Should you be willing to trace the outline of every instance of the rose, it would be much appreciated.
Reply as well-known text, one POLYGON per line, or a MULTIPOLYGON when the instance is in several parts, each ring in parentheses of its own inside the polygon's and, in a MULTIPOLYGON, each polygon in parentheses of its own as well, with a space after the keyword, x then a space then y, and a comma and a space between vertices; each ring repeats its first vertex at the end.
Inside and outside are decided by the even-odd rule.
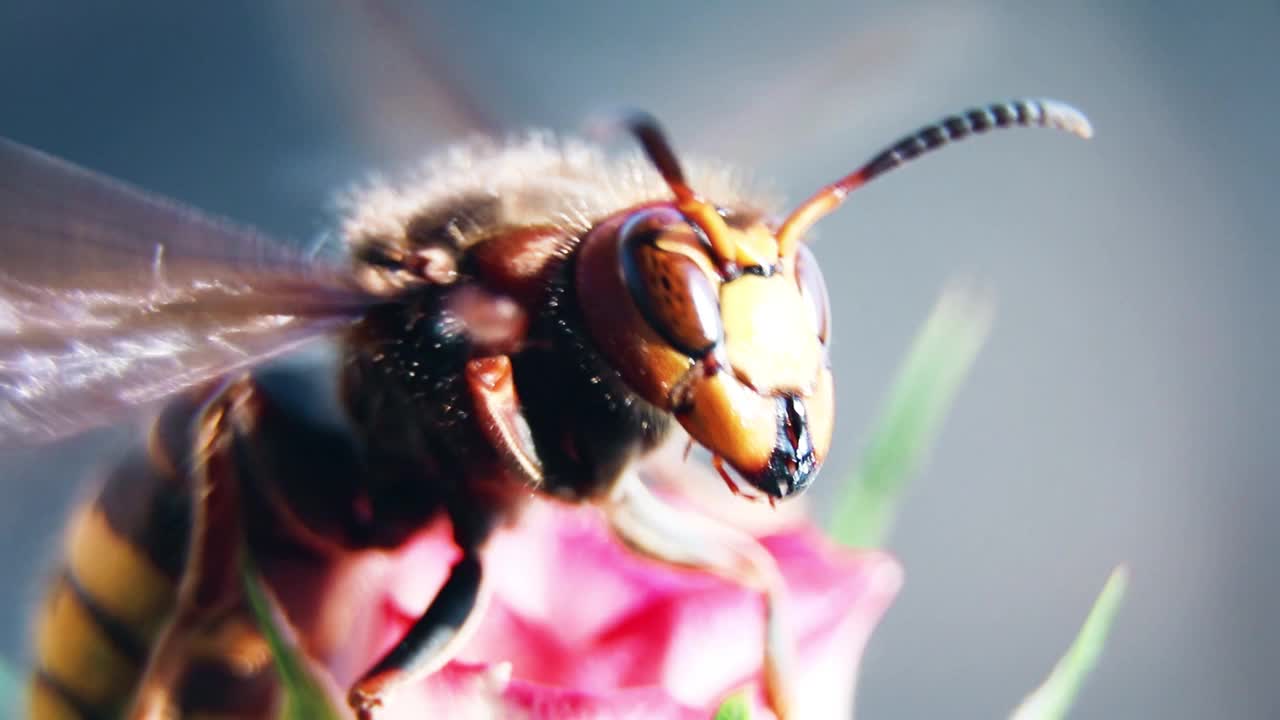
MULTIPOLYGON (((705 573, 676 569, 633 555, 612 538, 597 511, 536 502, 515 528, 497 534, 486 551, 485 570, 492 591, 483 618, 455 661, 422 682, 399 692, 381 712, 379 718, 624 719, 708 719, 728 692, 752 685, 756 718, 769 718, 758 688, 763 638, 763 604, 760 596, 705 573)), ((895 560, 881 552, 856 552, 834 546, 812 526, 801 521, 760 539, 778 563, 786 582, 799 663, 795 679, 796 703, 802 718, 850 718, 854 682, 863 645, 900 586, 901 571, 895 560)), ((404 632, 436 592, 457 553, 444 526, 430 528, 387 562, 379 581, 386 591, 374 611, 367 643, 353 643, 342 665, 352 668, 371 663, 404 632)))

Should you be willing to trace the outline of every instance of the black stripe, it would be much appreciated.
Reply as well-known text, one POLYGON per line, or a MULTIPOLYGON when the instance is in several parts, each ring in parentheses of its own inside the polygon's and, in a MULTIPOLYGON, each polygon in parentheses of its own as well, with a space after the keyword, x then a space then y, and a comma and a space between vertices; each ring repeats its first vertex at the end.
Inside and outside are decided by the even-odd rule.
POLYGON ((99 604, 97 600, 79 583, 71 569, 67 569, 63 574, 62 581, 73 597, 85 610, 92 622, 96 624, 116 650, 135 664, 140 669, 143 665, 148 653, 147 645, 140 639, 122 622, 99 604))
POLYGON ((69 706, 84 720, 111 720, 108 713, 91 705, 78 696, 58 679, 43 669, 38 669, 35 674, 33 681, 61 699, 69 706))
POLYGON ((185 564, 191 526, 191 496, 189 484, 184 479, 158 469, 145 448, 135 448, 111 472, 96 502, 112 530, 123 540, 138 548, 162 572, 177 583, 185 564))

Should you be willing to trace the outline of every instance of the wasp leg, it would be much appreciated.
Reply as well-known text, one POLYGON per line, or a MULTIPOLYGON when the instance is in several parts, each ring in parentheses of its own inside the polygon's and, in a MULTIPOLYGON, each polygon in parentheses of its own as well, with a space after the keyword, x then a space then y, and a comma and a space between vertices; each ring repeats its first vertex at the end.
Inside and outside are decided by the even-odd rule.
POLYGON ((509 357, 503 355, 474 359, 468 362, 465 369, 466 380, 479 421, 479 425, 488 440, 508 467, 533 488, 542 484, 543 473, 530 428, 522 412, 516 391, 512 365, 509 357))
POLYGON ((633 473, 623 479, 603 508, 616 535, 635 552, 668 564, 707 571, 763 594, 765 603, 763 675, 765 693, 771 709, 780 720, 792 717, 792 695, 790 684, 795 669, 793 639, 786 621, 784 584, 773 558, 755 539, 744 533, 697 514, 669 506, 653 495, 633 473))
MULTIPOLYGON (((448 578, 428 607, 403 637, 351 689, 347 701, 361 720, 372 718, 374 710, 399 688, 437 671, 452 659, 478 623, 485 602, 479 548, 490 531, 487 516, 455 511, 452 515, 455 541, 462 550, 462 556, 451 570, 448 578)), ((472 359, 465 367, 465 378, 480 429, 509 470, 531 486, 541 485, 542 470, 528 425, 521 411, 510 360, 506 355, 472 359)))
POLYGON ((361 720, 371 720, 374 710, 399 688, 416 681, 438 670, 451 660, 477 625, 483 604, 481 560, 476 549, 472 547, 463 549, 463 555, 453 567, 446 581, 424 612, 402 638, 357 682, 348 695, 348 702, 361 720))
POLYGON ((257 419, 256 385, 246 376, 222 388, 202 410, 196 422, 191 459, 194 504, 188 552, 172 617, 160 632, 141 677, 130 717, 134 720, 148 720, 175 717, 176 689, 187 671, 189 657, 211 637, 217 637, 223 628, 234 621, 242 600, 237 559, 242 538, 240 481, 235 455, 236 438, 248 433, 257 419))

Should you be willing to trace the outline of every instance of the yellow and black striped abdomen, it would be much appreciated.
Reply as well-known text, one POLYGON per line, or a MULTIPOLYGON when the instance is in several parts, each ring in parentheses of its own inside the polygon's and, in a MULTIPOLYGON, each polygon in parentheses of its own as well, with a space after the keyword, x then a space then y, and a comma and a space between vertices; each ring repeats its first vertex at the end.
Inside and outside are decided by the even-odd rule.
POLYGON ((67 533, 65 563, 40 611, 35 628, 35 670, 31 698, 31 713, 33 718, 109 718, 118 715, 127 705, 144 666, 150 645, 171 613, 190 531, 191 503, 188 485, 175 475, 170 465, 140 448, 130 453, 110 474, 98 497, 75 514, 67 533))
MULTIPOLYGON (((280 690, 268 650, 234 578, 228 588, 222 573, 243 539, 309 651, 322 658, 344 640, 345 614, 328 612, 336 597, 334 582, 352 553, 396 547, 440 512, 457 486, 425 471, 436 461, 421 454, 372 453, 344 426, 301 402, 297 408, 251 382, 225 386, 243 394, 176 398, 155 423, 148 445, 133 449, 108 475, 98 496, 79 510, 69 526, 65 556, 35 624, 35 662, 31 690, 31 716, 43 720, 109 720, 127 711, 145 679, 146 703, 163 702, 182 718, 273 718, 280 690), (239 413, 229 451, 212 454, 201 423, 230 408, 239 413), (181 588, 185 588, 182 623, 174 624, 181 588), (147 666, 163 657, 163 673, 147 666), (195 563, 188 569, 188 548, 194 548, 195 563), (200 572, 212 566, 216 583, 200 572), (224 406, 230 397, 244 404, 224 406)), ((282 398, 315 397, 311 384, 278 381, 282 398)))
MULTIPOLYGON (((186 565, 194 512, 191 473, 186 458, 191 455, 191 419, 199 410, 189 400, 174 402, 157 422, 148 447, 135 448, 110 472, 97 497, 76 512, 67 531, 64 561, 38 614, 34 635, 34 667, 29 696, 29 715, 37 720, 113 720, 123 715, 131 704, 157 639, 174 613, 180 582, 186 565)), ((215 620, 185 647, 184 670, 172 692, 172 706, 182 718, 257 718, 274 705, 275 683, 266 646, 247 611, 234 607, 215 620)))

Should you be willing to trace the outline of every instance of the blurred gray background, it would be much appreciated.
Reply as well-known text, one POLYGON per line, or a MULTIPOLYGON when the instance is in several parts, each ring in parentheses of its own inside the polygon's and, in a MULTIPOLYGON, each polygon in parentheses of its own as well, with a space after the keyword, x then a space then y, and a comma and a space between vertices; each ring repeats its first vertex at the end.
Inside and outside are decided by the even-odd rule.
MULTIPOLYGON (((9 1, 0 6, 0 134, 287 238, 306 240, 327 228, 331 193, 372 169, 402 166, 448 136, 464 117, 436 102, 418 67, 442 66, 504 130, 533 125, 572 130, 590 113, 624 104, 648 108, 666 121, 679 148, 720 157, 752 169, 797 201, 909 129, 974 103, 1025 94, 1058 97, 1088 110, 1098 132, 1091 144, 1043 131, 1010 133, 958 146, 875 183, 822 226, 817 251, 832 289, 841 418, 826 485, 851 466, 895 368, 942 286, 958 274, 977 279, 1000 299, 995 330, 924 474, 912 488, 891 545, 907 569, 905 589, 870 643, 859 690, 860 718, 1001 717, 1041 678, 1067 644, 1110 568, 1122 560, 1133 567, 1131 591, 1100 669, 1090 680, 1075 717, 1264 718, 1280 716, 1280 570, 1278 400, 1273 370, 1280 341, 1276 199, 1280 7, 1275 3, 977 3, 813 2, 782 9, 773 3, 578 5, 567 2, 368 6, 304 2, 58 4, 9 1)), ((11 659, 23 655, 25 617, 81 471, 119 436, 105 433, 55 448, 0 456, 1 649, 11 659)))

